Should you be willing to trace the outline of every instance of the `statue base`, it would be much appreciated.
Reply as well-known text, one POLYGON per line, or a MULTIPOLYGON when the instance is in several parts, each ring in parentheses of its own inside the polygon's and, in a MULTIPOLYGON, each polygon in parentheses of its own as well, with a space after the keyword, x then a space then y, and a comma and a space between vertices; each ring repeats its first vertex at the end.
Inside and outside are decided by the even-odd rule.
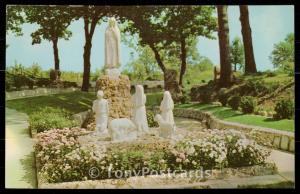
POLYGON ((109 120, 119 118, 126 118, 130 119, 131 117, 131 109, 132 107, 130 89, 131 87, 129 78, 125 75, 120 75, 119 74, 118 79, 115 79, 117 74, 113 74, 113 76, 108 75, 104 75, 99 78, 96 83, 96 89, 98 90, 102 90, 104 94, 104 98, 108 100, 109 104, 109 120))
POLYGON ((121 74, 120 70, 117 68, 110 68, 112 69, 107 69, 105 70, 105 74, 108 75, 109 78, 114 79, 119 79, 119 77, 121 74))

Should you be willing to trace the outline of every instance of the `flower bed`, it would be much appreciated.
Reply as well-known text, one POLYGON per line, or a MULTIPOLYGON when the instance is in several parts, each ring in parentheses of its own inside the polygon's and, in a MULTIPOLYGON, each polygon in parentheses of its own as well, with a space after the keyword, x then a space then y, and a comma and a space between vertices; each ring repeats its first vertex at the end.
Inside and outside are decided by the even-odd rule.
POLYGON ((179 173, 183 171, 196 170, 200 168, 207 169, 218 169, 226 167, 234 167, 260 165, 265 164, 266 159, 271 152, 267 149, 260 146, 253 141, 248 139, 241 133, 234 130, 221 131, 219 130, 207 130, 205 138, 198 138, 196 135, 194 138, 188 137, 184 138, 179 141, 170 141, 154 136, 148 137, 153 139, 152 144, 143 139, 132 142, 116 143, 105 141, 100 144, 81 144, 79 139, 83 139, 96 136, 86 135, 91 132, 80 128, 66 128, 62 129, 54 129, 37 134, 37 143, 35 147, 38 170, 39 182, 54 183, 77 181, 112 178, 116 178, 117 171, 125 173, 132 171, 139 171, 145 168, 149 169, 148 175, 153 171, 158 171, 162 173, 176 171, 179 173), (91 176, 90 171, 93 167, 97 167, 97 177, 91 176))

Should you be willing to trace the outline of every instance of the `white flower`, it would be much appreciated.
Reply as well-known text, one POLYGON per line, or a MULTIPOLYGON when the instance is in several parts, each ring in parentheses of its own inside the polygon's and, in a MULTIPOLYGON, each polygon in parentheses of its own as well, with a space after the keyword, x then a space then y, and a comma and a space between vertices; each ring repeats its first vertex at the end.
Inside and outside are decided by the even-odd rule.
POLYGON ((236 150, 234 149, 233 148, 232 153, 236 153, 236 150))

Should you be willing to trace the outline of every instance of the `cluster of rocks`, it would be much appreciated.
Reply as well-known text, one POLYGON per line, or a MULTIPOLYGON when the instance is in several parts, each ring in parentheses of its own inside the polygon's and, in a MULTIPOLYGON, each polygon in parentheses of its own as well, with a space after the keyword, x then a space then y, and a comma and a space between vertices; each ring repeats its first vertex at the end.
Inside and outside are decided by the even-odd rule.
POLYGON ((102 75, 97 81, 96 85, 97 91, 101 89, 104 93, 104 98, 108 100, 109 102, 109 119, 122 118, 131 118, 131 106, 132 108, 130 89, 130 81, 127 75, 121 75, 120 74, 119 79, 112 79, 107 75, 102 75))

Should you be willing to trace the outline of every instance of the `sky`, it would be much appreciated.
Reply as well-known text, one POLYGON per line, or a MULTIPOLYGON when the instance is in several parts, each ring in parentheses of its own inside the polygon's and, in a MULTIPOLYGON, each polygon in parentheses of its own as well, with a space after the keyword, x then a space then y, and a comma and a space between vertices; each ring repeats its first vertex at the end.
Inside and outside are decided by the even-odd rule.
MULTIPOLYGON (((256 6, 249 6, 249 14, 250 24, 252 31, 252 38, 255 58, 258 70, 262 71, 274 68, 269 58, 275 44, 284 39, 288 33, 294 33, 294 6, 256 6)), ((6 42, 9 46, 6 50, 6 66, 14 65, 16 62, 28 67, 34 63, 38 63, 45 71, 54 67, 54 60, 52 44, 44 39, 41 44, 34 45, 30 44, 32 40, 30 34, 36 30, 39 26, 32 24, 25 24, 22 26, 23 36, 17 37, 12 34, 6 34, 6 42)), ((63 71, 68 71, 83 72, 83 59, 84 35, 83 20, 79 20, 72 23, 69 28, 73 35, 68 41, 60 39, 58 43, 60 62, 60 69, 63 71)), ((91 70, 94 71, 103 67, 104 63, 104 33, 108 24, 103 22, 96 27, 92 42, 91 61, 91 70)), ((214 64, 219 64, 219 50, 218 39, 212 40, 202 37, 198 37, 199 41, 197 47, 200 55, 208 57, 214 64)), ((239 17, 240 15, 238 6, 229 6, 228 11, 229 30, 230 42, 237 36, 242 39, 239 17)), ((121 41, 121 69, 131 60, 130 53, 134 52, 134 49, 128 47, 121 41)), ((214 34, 217 38, 217 33, 214 34)))

